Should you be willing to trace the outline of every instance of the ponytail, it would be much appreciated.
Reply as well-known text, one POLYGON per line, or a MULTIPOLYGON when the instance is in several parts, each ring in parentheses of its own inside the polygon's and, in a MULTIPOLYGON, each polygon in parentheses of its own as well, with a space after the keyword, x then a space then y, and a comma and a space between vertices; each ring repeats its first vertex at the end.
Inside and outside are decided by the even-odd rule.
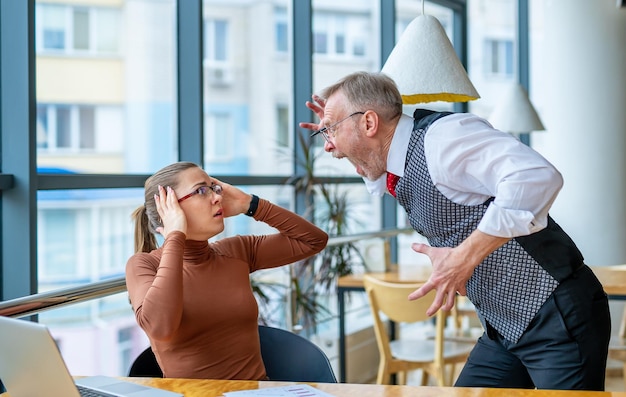
POLYGON ((142 205, 132 212, 131 218, 135 220, 134 245, 135 253, 144 252, 150 252, 158 247, 155 235, 151 231, 149 225, 149 221, 145 206, 142 205))

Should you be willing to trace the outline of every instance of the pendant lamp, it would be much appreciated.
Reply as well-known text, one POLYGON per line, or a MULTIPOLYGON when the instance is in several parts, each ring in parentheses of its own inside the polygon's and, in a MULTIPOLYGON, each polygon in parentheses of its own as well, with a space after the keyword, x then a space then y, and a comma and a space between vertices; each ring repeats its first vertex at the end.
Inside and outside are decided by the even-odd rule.
POLYGON ((400 91, 404 105, 438 101, 455 102, 466 102, 480 97, 468 76, 442 26, 436 18, 422 13, 409 24, 390 54, 381 71, 395 81, 400 91))
POLYGON ((528 133, 545 129, 525 90, 518 82, 510 85, 502 97, 498 100, 498 104, 494 109, 488 119, 491 124, 499 130, 515 134, 528 133))

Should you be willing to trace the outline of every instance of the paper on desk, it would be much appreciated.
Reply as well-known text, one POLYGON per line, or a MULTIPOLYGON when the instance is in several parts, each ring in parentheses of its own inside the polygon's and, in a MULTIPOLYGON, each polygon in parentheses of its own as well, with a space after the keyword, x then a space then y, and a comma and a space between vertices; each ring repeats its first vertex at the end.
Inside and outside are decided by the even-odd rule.
POLYGON ((267 388, 229 392, 222 393, 226 397, 335 397, 330 394, 324 392, 306 384, 297 384, 295 385, 267 388))

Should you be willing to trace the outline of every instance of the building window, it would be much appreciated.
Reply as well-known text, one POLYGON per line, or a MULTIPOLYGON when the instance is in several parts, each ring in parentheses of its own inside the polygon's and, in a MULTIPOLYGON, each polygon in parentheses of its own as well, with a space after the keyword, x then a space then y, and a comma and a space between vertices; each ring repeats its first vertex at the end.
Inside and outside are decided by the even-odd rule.
POLYGON ((321 12, 314 14, 313 25, 313 50, 315 54, 322 54, 331 58, 335 57, 344 59, 349 58, 356 58, 361 59, 366 57, 366 44, 370 25, 366 16, 362 15, 327 13, 321 12))
POLYGON ((40 40, 44 49, 57 50, 61 50, 65 48, 65 36, 66 32, 65 25, 65 7, 61 6, 48 5, 44 6, 38 6, 38 22, 37 26, 41 32, 42 40, 40 40))
POLYGON ((284 53, 288 52, 288 26, 287 9, 284 7, 277 7, 274 12, 275 22, 275 43, 276 51, 280 53, 284 53))
POLYGON ((37 4, 36 8, 37 18, 36 29, 37 41, 37 53, 43 53, 47 52, 56 53, 60 52, 68 54, 119 54, 119 43, 121 34, 120 11, 112 8, 85 7, 45 4, 37 4))
POLYGON ((123 147, 123 112, 120 106, 67 105, 63 104, 52 104, 38 103, 37 108, 37 147, 40 151, 49 152, 60 151, 83 152, 91 152, 95 151, 111 153, 121 151, 123 147))
POLYGON ((229 58, 228 50, 229 32, 229 25, 227 20, 208 19, 205 23, 205 51, 204 56, 206 61, 226 62, 229 58))
POLYGON ((511 40, 502 40, 488 39, 485 41, 484 54, 484 62, 485 74, 488 76, 513 77, 514 54, 513 41, 511 40))
POLYGON ((95 110, 94 106, 84 105, 56 105, 38 104, 37 109, 37 148, 49 150, 92 150, 96 148, 95 115, 95 110))
POLYGON ((208 162, 223 161, 230 161, 234 155, 233 149, 234 145, 233 138, 235 134, 233 118, 231 114, 227 112, 211 112, 207 115, 205 129, 210 132, 205 134, 205 155, 208 162))
POLYGON ((287 106, 279 105, 277 108, 277 143, 279 147, 289 147, 289 110, 287 106))
POLYGON ((39 255, 38 256, 38 277, 41 282, 62 279, 70 279, 78 276, 78 267, 79 259, 77 247, 77 226, 79 210, 58 208, 54 209, 40 210, 38 222, 39 255))

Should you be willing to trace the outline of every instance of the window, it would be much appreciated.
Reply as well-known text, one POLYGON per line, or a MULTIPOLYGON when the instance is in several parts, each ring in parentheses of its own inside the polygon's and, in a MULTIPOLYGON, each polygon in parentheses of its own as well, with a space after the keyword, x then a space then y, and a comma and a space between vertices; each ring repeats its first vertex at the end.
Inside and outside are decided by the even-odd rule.
POLYGON ((228 21, 219 19, 207 19, 205 22, 205 49, 204 58, 208 61, 225 62, 229 60, 228 46, 229 34, 229 25, 228 21))
POLYGON ((51 105, 39 104, 37 107, 37 148, 51 150, 80 150, 87 149, 92 150, 96 148, 95 123, 95 111, 93 106, 65 105, 51 105))
POLYGON ((484 47, 484 70, 486 75, 506 77, 512 77, 514 72, 513 67, 513 41, 509 40, 502 40, 486 39, 484 47))
POLYGON ((68 54, 115 54, 119 53, 121 30, 120 15, 118 10, 113 8, 83 7, 75 7, 67 5, 55 5, 42 3, 36 5, 37 19, 36 29, 37 39, 37 51, 41 53, 50 52, 60 52, 68 54))
POLYGON ((119 362, 123 365, 123 368, 120 368, 120 373, 127 374, 130 368, 130 365, 124 365, 126 363, 132 363, 135 357, 133 355, 133 349, 134 335, 137 331, 136 332, 136 327, 126 327, 118 330, 117 333, 117 339, 118 347, 120 358, 119 362))
POLYGON ((283 106, 279 105, 277 108, 277 142, 279 147, 289 147, 289 110, 287 106, 283 106))
MULTIPOLYGON (((142 200, 142 189, 117 189, 113 190, 93 189, 84 190, 59 190, 38 192, 38 274, 40 286, 79 280, 95 280, 123 274, 126 262, 133 252, 133 231, 129 216, 142 200)), ((70 173, 61 169, 56 169, 55 172, 70 173)))
POLYGON ((276 51, 280 53, 286 53, 288 50, 288 26, 287 9, 284 7, 276 7, 274 12, 275 22, 275 43, 276 51))
POLYGON ((64 7, 60 6, 47 5, 36 8, 41 11, 38 13, 39 25, 41 32, 42 40, 40 40, 44 49, 61 50, 65 48, 65 36, 66 36, 64 7))
POLYGON ((226 161, 231 159, 234 154, 234 149, 233 136, 235 135, 233 123, 233 118, 231 114, 227 112, 212 112, 207 115, 206 129, 212 133, 205 135, 205 155, 209 163, 220 161, 226 161))
POLYGON ((88 9, 77 8, 73 10, 73 48, 77 50, 81 50, 86 51, 89 49, 90 38, 90 34, 89 27, 90 26, 89 19, 90 15, 88 9))
POLYGON ((329 13, 325 12, 314 13, 313 26, 313 50, 315 54, 324 54, 330 57, 345 58, 356 58, 360 59, 366 57, 368 31, 371 27, 369 21, 365 15, 329 13))
POLYGON ((77 232, 76 225, 79 211, 74 209, 68 209, 58 208, 41 211, 38 220, 38 239, 41 240, 39 244, 40 253, 38 257, 39 277, 40 283, 54 279, 72 278, 77 276, 77 267, 79 257, 76 250, 77 244, 77 232))

